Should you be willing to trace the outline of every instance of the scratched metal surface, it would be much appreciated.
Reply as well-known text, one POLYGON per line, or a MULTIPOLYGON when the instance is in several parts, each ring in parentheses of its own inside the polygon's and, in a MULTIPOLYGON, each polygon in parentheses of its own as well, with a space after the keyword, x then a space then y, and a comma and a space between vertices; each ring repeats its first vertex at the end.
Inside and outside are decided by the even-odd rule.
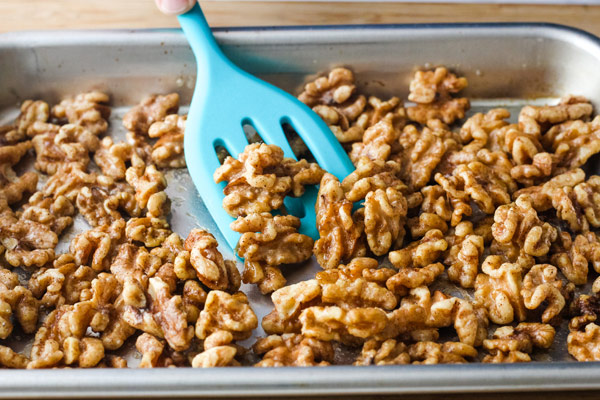
MULTIPOLYGON (((354 69, 360 87, 369 93, 384 97, 394 95, 406 98, 410 76, 415 68, 443 64, 468 77, 470 85, 466 95, 473 99, 471 113, 501 106, 510 109, 514 118, 522 105, 553 103, 562 95, 570 93, 584 95, 600 105, 600 48, 597 39, 575 31, 541 25, 466 25, 264 29, 219 30, 217 36, 227 53, 242 67, 294 93, 312 75, 338 65, 347 65, 354 69)), ((528 365, 496 366, 475 364, 463 366, 331 367, 324 369, 228 369, 201 370, 183 369, 156 371, 126 370, 16 371, 0 370, 0 397, 162 396, 167 395, 196 396, 241 396, 307 394, 452 392, 456 391, 586 389, 599 387, 600 364, 575 364, 565 351, 567 330, 565 324, 558 329, 554 347, 548 352, 533 355, 538 362, 528 365)), ((63 32, 9 34, 0 36, 0 124, 8 122, 17 115, 18 102, 27 98, 40 98, 53 103, 65 95, 94 88, 110 92, 114 106, 109 132, 117 140, 125 134, 120 122, 122 115, 147 94, 178 91, 184 104, 189 103, 195 80, 193 57, 181 34, 173 30, 145 31, 63 32)), ((172 201, 170 221, 173 230, 185 237, 193 227, 202 227, 214 233, 226 258, 234 258, 202 202, 186 169, 167 171, 167 192, 172 201)), ((320 268, 312 258, 305 264, 283 270, 289 283, 311 278, 320 268)), ((272 309, 272 302, 250 285, 242 285, 260 319, 272 309)), ((84 219, 78 215, 73 226, 62 237, 56 252, 66 251, 70 240, 75 234, 89 228, 84 219)), ((27 351, 32 338, 16 337, 10 344, 27 351)), ((139 362, 130 343, 123 351, 132 367, 139 362)), ((453 287, 442 277, 435 285, 447 292, 453 287)), ((460 289, 451 294, 469 297, 473 292, 460 289)), ((248 343, 264 333, 260 327, 248 343)), ((448 329, 442 334, 453 339, 454 332, 448 329)), ((30 161, 22 164, 21 169, 32 168, 30 161)), ((589 167, 590 172, 599 170, 597 163, 589 167)))

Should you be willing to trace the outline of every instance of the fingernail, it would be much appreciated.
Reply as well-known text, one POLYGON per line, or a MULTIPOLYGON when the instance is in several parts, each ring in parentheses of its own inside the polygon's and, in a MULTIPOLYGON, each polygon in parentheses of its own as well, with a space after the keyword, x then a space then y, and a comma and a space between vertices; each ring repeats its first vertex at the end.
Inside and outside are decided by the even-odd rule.
POLYGON ((194 0, 158 0, 157 4, 159 8, 163 13, 170 14, 181 14, 187 11, 192 8, 195 2, 194 0))

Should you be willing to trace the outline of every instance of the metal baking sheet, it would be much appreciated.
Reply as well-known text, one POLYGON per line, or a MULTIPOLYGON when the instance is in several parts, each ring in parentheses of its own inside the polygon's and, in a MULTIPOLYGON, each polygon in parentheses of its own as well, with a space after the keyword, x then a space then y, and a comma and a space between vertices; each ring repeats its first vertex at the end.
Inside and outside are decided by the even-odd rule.
MULTIPOLYGON (((467 77, 470 85, 465 94, 473 100, 473 112, 502 105, 514 111, 525 104, 553 102, 560 96, 571 93, 589 97, 596 107, 600 106, 600 40, 592 35, 566 27, 544 24, 442 24, 438 25, 409 25, 217 29, 215 34, 227 54, 245 69, 293 93, 312 75, 340 65, 349 66, 355 71, 359 87, 370 93, 384 97, 396 94, 406 99, 410 77, 416 68, 444 65, 467 77)), ((364 367, 338 366, 323 368, 245 368, 126 370, 0 370, 0 398, 134 397, 187 397, 409 393, 600 389, 600 363, 575 363, 565 354, 566 331, 558 331, 554 349, 531 364, 505 365, 460 365, 364 367)), ((123 135, 118 118, 147 94, 178 91, 184 105, 189 103, 195 82, 195 60, 186 42, 179 30, 13 32, 0 36, 0 125, 16 117, 18 102, 28 98, 40 98, 54 104, 63 96, 91 89, 101 89, 111 94, 114 111, 110 134, 116 137, 123 135)), ((185 237, 192 227, 202 227, 216 234, 225 257, 233 257, 198 195, 186 170, 167 172, 167 192, 173 200, 171 222, 173 230, 185 237)), ((254 287, 243 285, 258 316, 262 318, 272 307, 269 297, 261 295, 254 287)), ((312 261, 296 269, 283 271, 291 284, 310 277, 320 268, 312 261)), ((79 219, 61 241, 65 243, 86 223, 79 219)))

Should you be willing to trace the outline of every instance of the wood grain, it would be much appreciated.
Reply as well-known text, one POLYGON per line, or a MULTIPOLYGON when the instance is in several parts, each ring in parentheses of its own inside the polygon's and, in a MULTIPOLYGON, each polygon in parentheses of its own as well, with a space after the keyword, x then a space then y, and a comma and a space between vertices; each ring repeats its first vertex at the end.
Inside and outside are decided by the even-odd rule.
MULTIPOLYGON (((584 29, 600 36, 600 6, 569 5, 565 6, 537 5, 465 4, 435 4, 356 2, 340 3, 288 2, 280 3, 266 2, 212 1, 202 3, 209 22, 212 26, 338 24, 389 23, 453 22, 512 21, 540 21, 564 24, 584 29)), ((177 27, 176 18, 163 15, 156 10, 151 0, 1 0, 0 5, 0 32, 39 29, 129 28, 177 27)))
MULTIPOLYGON (((241 26, 335 24, 454 22, 496 22, 537 21, 564 24, 583 29, 600 36, 600 6, 572 6, 473 4, 467 5, 441 4, 387 3, 368 2, 364 3, 260 2, 234 2, 202 2, 203 8, 210 24, 214 26, 241 26)), ((85 29, 178 27, 176 18, 163 15, 156 10, 151 0, 0 0, 0 32, 43 29, 85 29)), ((551 393, 473 394, 428 395, 391 397, 387 396, 345 397, 350 400, 382 400, 386 399, 437 400, 498 400, 503 399, 552 400, 569 398, 583 400, 600 398, 600 393, 593 392, 551 393)))

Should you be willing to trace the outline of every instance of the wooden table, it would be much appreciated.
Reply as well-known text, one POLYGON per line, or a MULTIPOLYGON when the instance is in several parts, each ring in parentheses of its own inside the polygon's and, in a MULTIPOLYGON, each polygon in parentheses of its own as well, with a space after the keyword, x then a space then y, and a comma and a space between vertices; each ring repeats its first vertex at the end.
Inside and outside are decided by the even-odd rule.
MULTIPOLYGON (((284 3, 231 1, 227 2, 201 2, 210 25, 215 26, 336 24, 448 22, 519 21, 538 21, 558 23, 581 28, 600 36, 600 6, 571 6, 509 5, 485 4, 467 5, 445 4, 379 3, 332 3, 288 2, 284 3)), ((176 27, 177 23, 175 18, 159 14, 151 0, 0 0, 0 32, 41 29, 149 28, 156 27, 176 27)), ((569 395, 565 393, 548 394, 544 393, 517 394, 433 395, 392 397, 396 399, 427 400, 453 400, 466 399, 496 400, 505 399, 550 400, 567 398, 588 400, 600 398, 600 393, 590 392, 576 392, 569 395)), ((352 397, 345 399, 360 400, 391 399, 386 396, 352 397)))

